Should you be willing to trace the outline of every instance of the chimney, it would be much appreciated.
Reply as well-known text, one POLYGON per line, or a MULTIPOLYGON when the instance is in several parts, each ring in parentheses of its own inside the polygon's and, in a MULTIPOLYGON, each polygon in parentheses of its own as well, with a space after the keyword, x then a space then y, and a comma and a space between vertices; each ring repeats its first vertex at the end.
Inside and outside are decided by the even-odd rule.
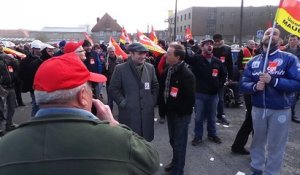
POLYGON ((98 16, 97 19, 97 24, 99 22, 100 18, 98 16))

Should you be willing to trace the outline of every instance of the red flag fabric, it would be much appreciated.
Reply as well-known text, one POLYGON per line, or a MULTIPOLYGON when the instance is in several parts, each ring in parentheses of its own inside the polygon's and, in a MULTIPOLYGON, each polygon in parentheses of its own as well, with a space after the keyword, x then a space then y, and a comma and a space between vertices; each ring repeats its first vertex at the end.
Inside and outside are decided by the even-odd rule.
POLYGON ((90 42, 92 46, 94 45, 93 42, 92 38, 86 33, 88 32, 83 32, 84 35, 86 39, 90 42))
POLYGON ((280 3, 279 7, 277 11, 275 19, 278 24, 283 28, 290 33, 291 33, 300 37, 300 12, 299 14, 300 8, 300 1, 298 0, 281 0, 280 3))
POLYGON ((119 39, 120 43, 125 44, 126 42, 131 43, 131 41, 124 27, 123 26, 120 38, 120 41, 119 39))
POLYGON ((128 58, 128 55, 123 51, 119 45, 112 36, 110 39, 110 45, 113 45, 115 48, 115 53, 117 57, 121 57, 124 61, 125 60, 128 58))
POLYGON ((156 56, 166 53, 166 51, 158 45, 156 44, 141 32, 139 31, 137 31, 137 36, 139 40, 140 43, 142 44, 148 49, 156 56))
POLYGON ((153 26, 152 25, 151 31, 149 35, 149 39, 153 41, 155 44, 158 44, 158 39, 154 30, 153 26))
POLYGON ((193 39, 192 33, 189 27, 187 27, 185 31, 185 38, 187 41, 193 39))

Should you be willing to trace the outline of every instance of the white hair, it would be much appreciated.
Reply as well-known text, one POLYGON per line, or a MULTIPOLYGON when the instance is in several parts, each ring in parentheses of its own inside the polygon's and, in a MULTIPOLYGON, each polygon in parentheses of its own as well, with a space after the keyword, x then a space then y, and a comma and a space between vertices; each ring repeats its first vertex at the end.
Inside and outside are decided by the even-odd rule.
POLYGON ((115 47, 113 45, 109 45, 107 48, 108 51, 115 51, 115 47))
POLYGON ((79 86, 71 89, 58 90, 51 92, 40 91, 36 90, 34 91, 35 97, 37 104, 65 104, 75 99, 77 94, 83 87, 87 86, 87 83, 85 83, 79 86))

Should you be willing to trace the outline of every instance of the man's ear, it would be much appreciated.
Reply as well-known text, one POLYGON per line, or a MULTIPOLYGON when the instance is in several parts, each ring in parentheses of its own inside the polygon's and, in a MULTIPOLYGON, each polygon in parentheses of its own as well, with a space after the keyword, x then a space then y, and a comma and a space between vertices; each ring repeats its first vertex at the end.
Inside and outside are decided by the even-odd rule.
POLYGON ((83 87, 77 94, 77 100, 80 105, 85 106, 88 104, 87 101, 88 95, 83 87))

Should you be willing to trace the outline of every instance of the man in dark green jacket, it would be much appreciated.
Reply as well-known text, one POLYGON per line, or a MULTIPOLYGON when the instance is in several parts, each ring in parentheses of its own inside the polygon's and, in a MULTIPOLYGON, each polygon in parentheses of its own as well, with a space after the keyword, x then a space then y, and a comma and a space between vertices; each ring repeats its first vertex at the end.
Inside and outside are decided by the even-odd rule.
POLYGON ((20 125, 18 129, 4 136, 0 141, 0 174, 11 175, 68 175, 114 175, 128 174, 133 175, 154 174, 158 168, 158 154, 154 148, 146 141, 128 128, 120 125, 113 117, 109 107, 98 100, 92 99, 92 93, 91 82, 105 82, 107 78, 99 74, 90 73, 79 58, 75 53, 69 53, 61 56, 52 58, 44 62, 37 71, 34 82, 35 93, 37 102, 41 108, 31 121, 20 125), (97 117, 90 112, 93 104, 97 112, 97 117))

